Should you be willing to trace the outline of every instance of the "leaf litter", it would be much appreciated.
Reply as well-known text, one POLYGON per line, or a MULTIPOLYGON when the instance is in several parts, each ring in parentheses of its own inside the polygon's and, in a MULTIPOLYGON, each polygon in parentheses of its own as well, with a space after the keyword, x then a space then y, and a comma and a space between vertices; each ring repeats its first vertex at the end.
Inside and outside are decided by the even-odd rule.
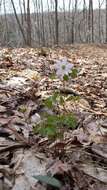
MULTIPOLYGON (((96 45, 76 45, 57 48, 47 48, 37 49, 29 48, 25 49, 21 48, 17 49, 13 49, 5 48, 0 50, 0 189, 25 190, 35 190, 39 189, 52 190, 57 189, 57 187, 52 186, 44 181, 35 179, 33 176, 51 176, 53 181, 55 182, 54 178, 62 184, 58 189, 65 190, 94 190, 107 189, 107 108, 107 49, 96 45), (43 119, 44 114, 48 114, 53 115, 58 112, 64 114, 63 106, 59 106, 59 110, 52 110, 46 107, 43 103, 44 100, 51 95, 56 89, 60 90, 66 100, 65 105, 67 113, 74 113, 77 119, 77 124, 76 128, 72 130, 67 128, 59 132, 63 133, 63 138, 51 139, 47 137, 44 137, 37 133, 34 133, 33 125, 40 123, 43 119), (68 83, 64 88, 61 80, 52 78, 51 77, 54 72, 54 65, 57 60, 63 60, 65 57, 78 71, 78 75, 75 79, 71 78, 68 83)), ((46 180, 49 181, 47 177, 41 178, 46 180)))

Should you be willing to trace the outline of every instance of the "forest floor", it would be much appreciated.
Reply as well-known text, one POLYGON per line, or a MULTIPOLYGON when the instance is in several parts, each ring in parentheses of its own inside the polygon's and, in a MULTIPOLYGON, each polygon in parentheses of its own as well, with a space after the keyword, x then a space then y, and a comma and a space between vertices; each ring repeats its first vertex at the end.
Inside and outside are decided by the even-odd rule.
MULTIPOLYGON (((17 49, 5 48, 0 48, 0 190, 53 190, 107 190, 107 45, 77 45, 54 48, 42 48, 38 49, 22 48, 17 49), (64 101, 64 107, 67 113, 73 113, 75 116, 77 121, 77 125, 75 129, 68 129, 64 128, 63 133, 63 138, 49 138, 34 131, 34 126, 42 120, 44 114, 56 115, 56 110, 48 109, 43 103, 43 101, 54 93, 56 89, 60 91, 65 99, 70 96, 69 101, 64 101), (61 80, 51 77, 54 71, 54 67, 55 61, 63 58, 66 57, 70 63, 74 64, 74 67, 78 70, 78 74, 75 79, 71 79, 66 83, 67 85, 63 87, 61 80), (49 179, 43 178, 43 175, 48 176, 50 173, 53 178, 49 181, 49 179), (39 175, 39 181, 33 177, 39 175), (44 181, 46 183, 40 183, 40 181, 44 181), (58 180, 53 182, 54 178, 58 180), (53 183, 50 186, 49 183, 53 183)), ((60 106, 59 113, 64 113, 65 110, 60 106)))

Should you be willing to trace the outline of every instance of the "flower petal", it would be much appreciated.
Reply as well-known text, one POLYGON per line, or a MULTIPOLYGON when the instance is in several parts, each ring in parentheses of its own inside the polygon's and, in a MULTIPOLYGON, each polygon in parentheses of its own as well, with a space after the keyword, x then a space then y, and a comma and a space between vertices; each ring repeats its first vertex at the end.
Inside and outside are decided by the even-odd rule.
POLYGON ((58 77, 63 79, 64 75, 68 75, 71 71, 73 67, 73 64, 72 64, 68 62, 66 57, 61 60, 55 62, 57 63, 55 64, 54 67, 56 70, 56 74, 58 77))

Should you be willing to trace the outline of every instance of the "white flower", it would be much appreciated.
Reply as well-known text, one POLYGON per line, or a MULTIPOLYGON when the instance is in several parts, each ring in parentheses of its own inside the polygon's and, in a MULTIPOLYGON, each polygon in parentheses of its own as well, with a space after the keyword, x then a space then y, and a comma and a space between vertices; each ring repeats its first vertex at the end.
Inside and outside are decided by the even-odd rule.
POLYGON ((56 74, 59 78, 63 79, 64 75, 68 75, 71 71, 73 67, 73 64, 69 63, 67 60, 67 58, 64 58, 64 59, 57 61, 56 62, 55 66, 56 74))

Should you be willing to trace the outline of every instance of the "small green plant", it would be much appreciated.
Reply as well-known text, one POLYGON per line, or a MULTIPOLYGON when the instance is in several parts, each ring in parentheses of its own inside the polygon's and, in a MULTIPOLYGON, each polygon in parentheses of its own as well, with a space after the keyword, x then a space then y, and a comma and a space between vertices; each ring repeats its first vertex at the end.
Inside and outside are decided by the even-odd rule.
POLYGON ((73 78, 76 78, 78 74, 78 70, 75 68, 73 68, 71 74, 70 72, 70 76, 73 78))
POLYGON ((64 97, 60 94, 62 93, 60 93, 57 91, 52 94, 54 95, 49 96, 46 100, 45 98, 44 105, 50 109, 52 109, 56 107, 57 106, 58 108, 58 105, 64 105, 65 101, 64 102, 64 97))
POLYGON ((25 105, 21 105, 18 110, 23 113, 25 113, 27 111, 27 107, 25 105))
POLYGON ((52 80, 56 79, 56 73, 54 72, 50 75, 50 79, 52 79, 52 80))
POLYGON ((68 81, 69 79, 69 75, 66 75, 66 73, 63 77, 64 82, 65 81, 68 81))
POLYGON ((61 115, 60 117, 60 121, 64 127, 69 128, 67 129, 72 129, 72 130, 76 128, 77 124, 77 120, 75 116, 72 114, 69 114, 65 115, 61 115))
POLYGON ((64 115, 47 115, 45 119, 39 124, 34 126, 34 132, 38 133, 44 137, 46 137, 47 135, 47 137, 52 139, 52 138, 56 139, 57 138, 63 138, 63 133, 66 128, 66 130, 68 129, 72 129, 72 130, 76 128, 77 124, 77 120, 75 116, 72 114, 66 114, 64 115))

